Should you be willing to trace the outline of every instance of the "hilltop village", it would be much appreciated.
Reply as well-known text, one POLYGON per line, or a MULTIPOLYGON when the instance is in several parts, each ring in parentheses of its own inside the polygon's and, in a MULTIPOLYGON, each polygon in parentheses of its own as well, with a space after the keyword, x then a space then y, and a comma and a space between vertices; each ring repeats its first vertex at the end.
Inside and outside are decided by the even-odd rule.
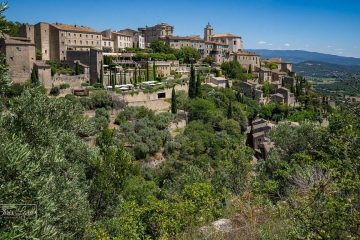
MULTIPOLYGON (((360 235, 360 177, 360 105, 352 98, 350 104, 333 100, 316 92, 306 78, 294 72, 296 65, 279 58, 266 59, 253 52, 245 50, 246 43, 238 33, 220 33, 208 22, 200 35, 176 36, 174 27, 166 23, 132 29, 98 31, 86 26, 41 22, 34 25, 8 21, 4 15, 7 5, 0 2, 0 209, 1 213, 0 239, 244 239, 357 239, 360 235)), ((112 6, 122 7, 123 2, 112 6)))
MULTIPOLYGON (((188 92, 192 69, 201 74, 202 83, 216 88, 224 88, 231 87, 237 90, 241 95, 251 99, 262 105, 270 103, 284 104, 290 107, 296 107, 300 106, 295 96, 298 83, 291 63, 283 61, 279 58, 263 59, 254 52, 245 51, 242 36, 230 33, 215 33, 213 28, 209 23, 205 26, 203 36, 173 36, 174 27, 164 22, 151 27, 147 26, 135 30, 129 29, 114 31, 110 29, 98 32, 90 27, 57 23, 52 24, 41 22, 34 25, 25 24, 21 25, 17 36, 3 36, 0 41, 1 51, 5 54, 10 76, 13 82, 19 84, 25 84, 29 81, 39 81, 51 95, 60 95, 73 94, 77 96, 88 96, 92 89, 101 88, 108 90, 113 98, 129 106, 143 106, 159 111, 169 109, 169 105, 165 100, 171 98, 171 89, 188 92)), ((273 124, 262 119, 256 119, 251 124, 252 144, 257 151, 259 156, 264 156, 273 144, 265 136, 273 124)))
POLYGON ((296 102, 293 95, 290 91, 295 85, 294 75, 292 71, 292 64, 278 59, 262 59, 254 52, 244 51, 244 44, 241 36, 229 33, 221 34, 215 33, 211 25, 205 25, 203 39, 199 36, 173 36, 174 27, 168 24, 163 23, 150 27, 146 26, 137 30, 127 29, 116 31, 110 29, 100 32, 85 26, 62 24, 58 23, 50 24, 41 22, 35 25, 23 24, 20 29, 17 37, 4 36, 0 40, 1 51, 5 54, 11 79, 16 83, 25 83, 30 79, 33 72, 47 89, 65 84, 69 84, 72 89, 76 91, 87 85, 101 84, 106 88, 113 88, 125 92, 143 85, 150 86, 175 78, 179 79, 188 77, 190 72, 190 64, 194 64, 196 69, 203 71, 207 69, 206 83, 216 86, 226 86, 225 82, 231 82, 231 76, 221 73, 221 64, 231 61, 237 61, 249 74, 241 86, 244 95, 255 98, 259 103, 266 103, 270 101, 285 103, 294 106, 296 102), (264 84, 270 84, 275 90, 270 95, 262 90, 264 84), (169 49, 178 49, 183 56, 174 56, 169 49), (152 43, 156 49, 151 48, 152 43))

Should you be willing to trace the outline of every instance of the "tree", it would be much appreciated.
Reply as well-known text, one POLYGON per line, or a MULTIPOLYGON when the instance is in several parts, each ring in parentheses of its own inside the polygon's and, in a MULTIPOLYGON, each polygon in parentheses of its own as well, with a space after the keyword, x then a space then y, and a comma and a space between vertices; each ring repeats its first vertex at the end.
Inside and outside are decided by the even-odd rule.
POLYGON ((0 54, 0 96, 3 96, 7 91, 11 85, 11 80, 9 76, 7 66, 5 62, 5 58, 3 54, 0 54))
POLYGON ((215 61, 215 59, 213 57, 209 56, 205 57, 202 61, 202 62, 207 64, 211 66, 215 61))
POLYGON ((136 85, 137 83, 137 69, 135 66, 134 70, 133 79, 133 84, 136 85))
POLYGON ((197 77, 195 89, 195 97, 200 97, 201 93, 201 79, 200 72, 198 72, 197 77))
POLYGON ((36 69, 34 68, 33 67, 31 74, 31 81, 32 85, 36 86, 37 85, 40 83, 38 78, 36 69))
POLYGON ((244 75, 244 70, 240 64, 235 58, 234 60, 222 63, 221 65, 221 69, 224 73, 227 78, 233 79, 246 80, 247 77, 245 73, 244 75))
POLYGON ((173 114, 177 113, 177 103, 176 96, 175 87, 173 87, 172 91, 171 106, 171 111, 173 114))
POLYGON ((80 66, 79 62, 76 62, 75 65, 75 75, 80 75, 81 71, 80 70, 80 66))
POLYGON ((189 84, 188 89, 189 87, 188 93, 189 91, 189 98, 195 98, 196 96, 196 82, 195 73, 195 69, 193 65, 194 64, 191 64, 191 68, 190 75, 189 84))
POLYGON ((153 51, 155 53, 172 53, 172 49, 163 41, 159 40, 156 40, 150 43, 150 47, 153 51))
POLYGON ((177 59, 184 62, 184 63, 191 64, 200 59, 200 54, 198 50, 190 46, 186 46, 177 51, 176 55, 177 59))
POLYGON ((232 119, 233 118, 233 114, 232 103, 230 100, 228 105, 227 112, 227 117, 228 119, 232 119))
POLYGON ((147 60, 146 65, 146 81, 149 81, 149 63, 147 60))
POLYGON ((249 64, 248 73, 249 74, 253 73, 252 72, 252 68, 251 64, 249 64))
POLYGON ((153 61, 153 79, 155 82, 156 78, 156 64, 154 59, 153 61))
POLYGON ((36 48, 36 60, 42 60, 42 54, 41 50, 36 48))
POLYGON ((99 82, 102 86, 104 82, 104 72, 103 63, 101 60, 100 74, 99 82))

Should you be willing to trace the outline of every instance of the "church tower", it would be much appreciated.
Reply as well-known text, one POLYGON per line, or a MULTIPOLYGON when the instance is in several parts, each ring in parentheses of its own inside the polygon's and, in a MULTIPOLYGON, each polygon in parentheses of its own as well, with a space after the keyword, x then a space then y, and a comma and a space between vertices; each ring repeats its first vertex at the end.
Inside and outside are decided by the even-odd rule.
POLYGON ((211 25, 210 24, 209 22, 204 29, 204 40, 206 41, 210 41, 211 39, 212 34, 213 36, 213 29, 211 25))

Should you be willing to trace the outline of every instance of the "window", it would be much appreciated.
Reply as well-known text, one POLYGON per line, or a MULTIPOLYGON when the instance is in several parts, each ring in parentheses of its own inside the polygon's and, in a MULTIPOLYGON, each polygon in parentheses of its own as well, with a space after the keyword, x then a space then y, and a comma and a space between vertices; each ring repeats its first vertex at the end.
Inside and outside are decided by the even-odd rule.
POLYGON ((47 50, 43 51, 46 53, 44 54, 47 54, 47 50))
POLYGON ((71 40, 68 40, 69 45, 71 42, 71 40))
POLYGON ((160 93, 158 93, 158 99, 161 99, 166 97, 166 93, 164 92, 160 93))
POLYGON ((82 34, 80 34, 80 37, 82 37, 82 34))
POLYGON ((238 44, 237 43, 235 39, 234 41, 234 45, 238 44))
POLYGON ((80 44, 82 44, 82 40, 80 40, 80 44))
POLYGON ((74 33, 75 38, 76 36, 76 34, 74 33))

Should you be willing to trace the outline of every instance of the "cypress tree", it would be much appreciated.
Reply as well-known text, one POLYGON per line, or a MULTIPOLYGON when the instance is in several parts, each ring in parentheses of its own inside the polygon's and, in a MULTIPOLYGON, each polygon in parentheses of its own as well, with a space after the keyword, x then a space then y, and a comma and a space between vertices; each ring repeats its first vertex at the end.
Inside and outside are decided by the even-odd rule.
POLYGON ((76 62, 75 65, 75 75, 80 75, 80 66, 78 62, 76 62))
POLYGON ((195 89, 195 97, 200 97, 201 93, 201 79, 200 74, 198 71, 197 78, 195 89))
POLYGON ((232 104, 230 100, 229 102, 227 112, 227 118, 230 119, 233 117, 232 106, 232 104))
POLYGON ((104 79, 103 67, 103 63, 101 60, 101 64, 100 75, 99 83, 103 85, 104 79))
POLYGON ((250 75, 252 73, 252 69, 251 65, 249 65, 248 72, 250 75))
MULTIPOLYGON (((115 80, 116 82, 115 77, 113 74, 112 78, 112 82, 111 80, 112 84, 112 90, 115 90, 115 80)), ((116 72, 115 73, 116 75, 116 72)))
POLYGON ((195 98, 196 96, 196 87, 195 70, 193 64, 191 64, 191 68, 190 75, 188 90, 189 98, 195 98))
POLYGON ((175 88, 173 87, 172 91, 171 106, 171 111, 173 114, 177 113, 177 109, 176 96, 175 88))
POLYGON ((156 70, 155 59, 153 62, 153 79, 155 82, 156 78, 156 70))
POLYGON ((33 68, 31 74, 31 83, 34 85, 38 85, 39 81, 35 68, 33 68))
POLYGON ((149 81, 149 64, 147 60, 146 65, 146 81, 149 81))
POLYGON ((137 82, 137 68, 136 69, 136 66, 134 70, 133 81, 134 86, 137 82))
POLYGON ((110 73, 109 77, 109 81, 108 85, 112 85, 112 68, 113 67, 109 66, 110 73))
POLYGON ((230 88, 229 80, 226 80, 226 86, 224 87, 229 88, 230 88))

